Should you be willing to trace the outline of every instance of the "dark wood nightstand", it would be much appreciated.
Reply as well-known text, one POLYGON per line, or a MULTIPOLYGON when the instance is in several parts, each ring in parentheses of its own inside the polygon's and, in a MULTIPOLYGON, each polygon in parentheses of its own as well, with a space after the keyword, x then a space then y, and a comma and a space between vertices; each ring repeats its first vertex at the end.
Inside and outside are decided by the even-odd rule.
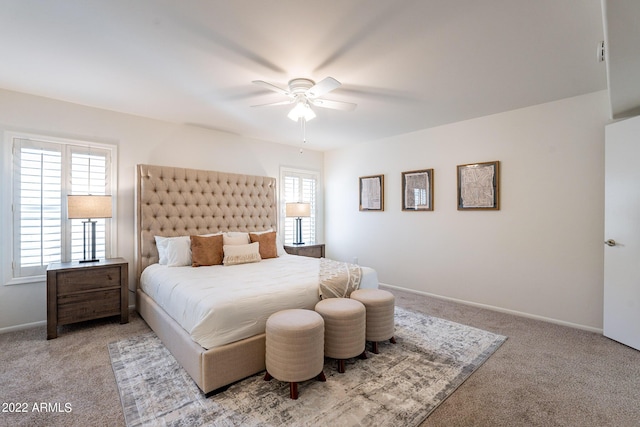
POLYGON ((318 258, 323 258, 325 255, 325 244, 307 244, 303 245, 285 245, 284 248, 288 254, 318 258))
POLYGON ((57 338, 57 326, 116 315, 120 315, 120 323, 128 323, 128 262, 122 258, 114 258, 87 263, 71 262, 50 264, 47 269, 47 339, 57 338))

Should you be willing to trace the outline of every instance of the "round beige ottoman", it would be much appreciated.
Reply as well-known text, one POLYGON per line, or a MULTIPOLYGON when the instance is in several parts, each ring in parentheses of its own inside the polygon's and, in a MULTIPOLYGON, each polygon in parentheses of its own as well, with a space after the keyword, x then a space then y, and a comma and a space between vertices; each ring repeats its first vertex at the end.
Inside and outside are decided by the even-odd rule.
POLYGON ((338 360, 338 373, 345 373, 345 359, 358 356, 366 359, 365 344, 366 313, 364 305, 358 301, 346 298, 328 298, 317 303, 315 309, 324 319, 325 326, 324 355, 338 360))
POLYGON ((378 342, 388 340, 395 345, 396 342, 394 336, 394 312, 395 298, 393 294, 387 291, 378 289, 359 289, 351 293, 350 298, 361 302, 366 307, 366 340, 372 342, 372 352, 378 355, 378 342))
POLYGON ((268 381, 273 378, 290 383, 290 399, 298 399, 297 383, 315 377, 322 382, 326 380, 323 372, 324 358, 324 322, 322 317, 317 313, 311 310, 299 309, 291 309, 276 312, 268 318, 266 324, 266 372, 264 380, 268 381))

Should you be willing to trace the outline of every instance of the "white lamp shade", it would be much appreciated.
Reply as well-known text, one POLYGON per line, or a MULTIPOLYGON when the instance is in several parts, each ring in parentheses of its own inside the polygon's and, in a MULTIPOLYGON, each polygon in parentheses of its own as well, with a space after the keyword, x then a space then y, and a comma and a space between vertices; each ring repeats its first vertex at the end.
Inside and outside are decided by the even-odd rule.
POLYGON ((286 203, 286 217, 310 217, 310 204, 308 203, 296 202, 298 203, 286 203))
POLYGON ((67 198, 67 213, 69 219, 83 219, 106 218, 112 218, 112 196, 108 195, 69 195, 67 198))

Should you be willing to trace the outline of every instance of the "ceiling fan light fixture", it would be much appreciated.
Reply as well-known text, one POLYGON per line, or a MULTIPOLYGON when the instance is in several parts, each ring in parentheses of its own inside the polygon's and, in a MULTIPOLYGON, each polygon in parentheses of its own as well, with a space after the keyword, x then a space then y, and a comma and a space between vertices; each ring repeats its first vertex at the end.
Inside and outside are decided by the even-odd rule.
POLYGON ((298 101, 294 108, 289 112, 288 116, 291 120, 296 121, 303 119, 307 121, 311 120, 317 116, 307 103, 303 101, 298 101))
POLYGON ((288 88, 284 89, 262 80, 254 80, 253 83, 269 90, 285 96, 290 99, 284 101, 274 102, 254 106, 258 107, 265 106, 273 106, 289 104, 295 104, 292 110, 288 113, 288 117, 294 121, 299 121, 303 118, 306 122, 316 117, 311 105, 323 108, 347 111, 351 111, 355 109, 357 105, 349 102, 330 100, 325 99, 321 97, 339 87, 342 83, 331 77, 327 77, 317 83, 310 79, 304 78, 297 78, 291 79, 288 83, 288 88))

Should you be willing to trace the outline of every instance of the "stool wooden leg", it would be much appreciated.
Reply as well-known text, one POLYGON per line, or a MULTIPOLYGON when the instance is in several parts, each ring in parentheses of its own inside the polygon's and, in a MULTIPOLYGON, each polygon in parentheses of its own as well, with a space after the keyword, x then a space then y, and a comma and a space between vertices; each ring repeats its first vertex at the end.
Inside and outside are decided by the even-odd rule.
POLYGON ((340 373, 344 373, 345 371, 345 360, 343 359, 339 359, 338 362, 338 372, 340 373))
POLYGON ((373 341, 372 344, 372 352, 375 354, 379 354, 378 346, 378 342, 377 341, 373 341))
POLYGON ((317 380, 322 382, 326 382, 326 377, 323 371, 321 371, 316 378, 317 380))
POLYGON ((296 400, 294 399, 298 399, 298 386, 297 382, 290 382, 290 398, 296 400))
POLYGON ((268 373, 270 372, 266 372, 264 379, 264 381, 270 381, 273 377, 268 373))
POLYGON ((367 359, 366 349, 358 356, 360 358, 358 359, 364 360, 362 359, 367 359))
POLYGON ((397 344, 396 343, 395 337, 391 337, 389 341, 393 344, 397 344))

